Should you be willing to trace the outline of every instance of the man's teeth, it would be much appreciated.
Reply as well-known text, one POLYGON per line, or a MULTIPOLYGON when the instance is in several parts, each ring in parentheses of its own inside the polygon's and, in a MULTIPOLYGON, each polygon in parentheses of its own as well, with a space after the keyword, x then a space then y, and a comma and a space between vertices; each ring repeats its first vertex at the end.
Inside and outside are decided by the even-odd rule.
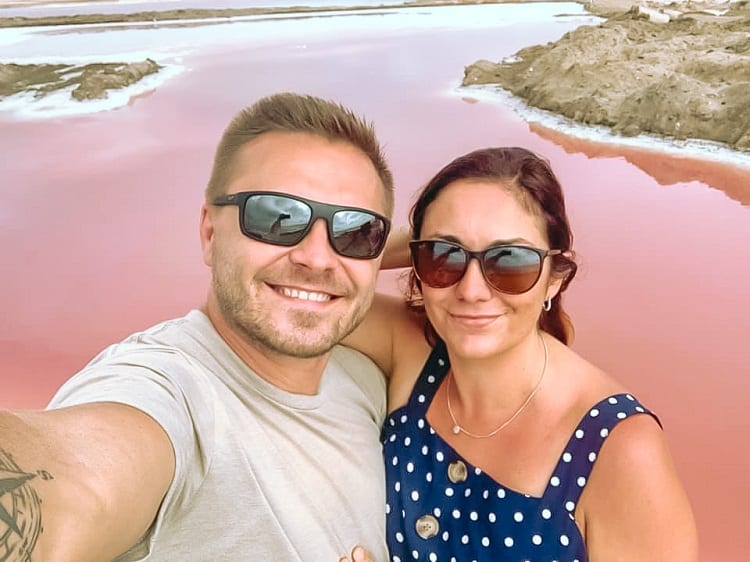
POLYGON ((329 294, 294 289, 290 288, 281 288, 281 293, 285 296, 297 299, 319 302, 329 301, 331 298, 329 294))

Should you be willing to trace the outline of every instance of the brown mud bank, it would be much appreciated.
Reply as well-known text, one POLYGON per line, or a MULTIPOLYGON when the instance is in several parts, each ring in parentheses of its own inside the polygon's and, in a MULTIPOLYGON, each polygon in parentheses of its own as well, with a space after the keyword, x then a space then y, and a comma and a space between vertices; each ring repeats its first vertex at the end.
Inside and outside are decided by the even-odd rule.
POLYGON ((9 96, 21 92, 30 92, 36 97, 42 97, 53 92, 72 87, 71 97, 78 101, 108 98, 108 90, 116 90, 132 85, 146 76, 158 72, 161 66, 150 58, 140 62, 130 63, 95 63, 84 65, 54 64, 0 64, 0 97, 9 96))
POLYGON ((463 85, 496 84, 523 100, 527 105, 559 114, 581 124, 606 126, 619 135, 632 136, 647 133, 678 140, 697 139, 718 142, 740 151, 750 151, 750 2, 729 3, 721 12, 713 10, 686 11, 684 2, 672 9, 652 9, 636 6, 619 13, 609 5, 604 13, 610 17, 600 25, 580 27, 553 43, 521 49, 514 57, 498 62, 480 60, 465 68, 463 85))

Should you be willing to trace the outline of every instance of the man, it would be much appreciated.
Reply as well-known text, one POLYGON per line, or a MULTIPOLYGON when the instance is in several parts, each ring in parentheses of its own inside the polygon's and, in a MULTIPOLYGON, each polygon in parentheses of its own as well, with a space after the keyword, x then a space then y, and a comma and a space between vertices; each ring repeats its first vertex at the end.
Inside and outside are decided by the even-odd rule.
POLYGON ((46 412, 0 412, 0 561, 185 561, 284 560, 337 561, 359 543, 377 560, 385 560, 383 475, 379 433, 385 410, 384 379, 369 359, 336 344, 355 328, 370 305, 393 204, 392 179, 371 126, 341 106, 309 96, 278 94, 261 100, 238 115, 227 128, 217 150, 199 225, 204 261, 212 270, 212 283, 204 307, 151 328, 106 349, 59 390, 46 412))

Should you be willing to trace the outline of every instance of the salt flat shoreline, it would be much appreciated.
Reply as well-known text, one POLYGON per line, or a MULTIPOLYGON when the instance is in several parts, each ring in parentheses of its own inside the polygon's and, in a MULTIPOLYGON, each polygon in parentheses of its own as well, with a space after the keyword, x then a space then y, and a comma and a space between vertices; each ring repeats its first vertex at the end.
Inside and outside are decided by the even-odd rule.
MULTIPOLYGON (((584 25, 553 43, 528 47, 507 61, 467 61, 462 86, 504 89, 532 108, 557 114, 581 126, 606 127, 615 135, 624 139, 650 135, 682 143, 694 139, 727 147, 743 157, 736 160, 746 165, 750 151, 750 76, 746 70, 750 65, 750 1, 681 0, 668 4, 663 0, 579 0, 589 12, 605 19, 600 25, 584 25)), ((103 24, 217 19, 280 14, 356 11, 424 7, 531 2, 484 0, 419 0, 408 2, 385 2, 380 6, 357 6, 354 0, 352 7, 324 6, 223 9, 197 9, 150 11, 122 14, 95 14, 97 2, 90 2, 92 14, 30 18, 22 17, 0 18, 0 28, 51 25, 103 24)), ((102 99, 108 92, 131 83, 143 62, 118 65, 85 65, 77 69, 76 99, 102 99)), ((72 70, 52 65, 18 65, 0 60, 0 97, 36 90, 34 83, 57 80, 57 84, 45 88, 67 87, 71 84, 56 77, 72 70)), ((48 2, 24 2, 25 6, 48 4, 48 2)))

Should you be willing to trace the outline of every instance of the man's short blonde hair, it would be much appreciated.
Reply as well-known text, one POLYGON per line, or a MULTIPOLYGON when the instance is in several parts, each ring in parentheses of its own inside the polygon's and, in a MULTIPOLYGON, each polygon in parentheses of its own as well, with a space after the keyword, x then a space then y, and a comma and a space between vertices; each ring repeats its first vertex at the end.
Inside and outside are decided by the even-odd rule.
POLYGON ((230 176, 235 156, 242 146, 265 133, 272 132, 297 132, 317 135, 332 141, 345 142, 359 149, 370 159, 383 185, 387 215, 391 217, 393 209, 393 179, 378 141, 372 124, 340 104, 312 96, 289 93, 280 93, 263 98, 238 113, 226 128, 216 151, 212 171, 205 193, 208 202, 223 193, 230 176))

